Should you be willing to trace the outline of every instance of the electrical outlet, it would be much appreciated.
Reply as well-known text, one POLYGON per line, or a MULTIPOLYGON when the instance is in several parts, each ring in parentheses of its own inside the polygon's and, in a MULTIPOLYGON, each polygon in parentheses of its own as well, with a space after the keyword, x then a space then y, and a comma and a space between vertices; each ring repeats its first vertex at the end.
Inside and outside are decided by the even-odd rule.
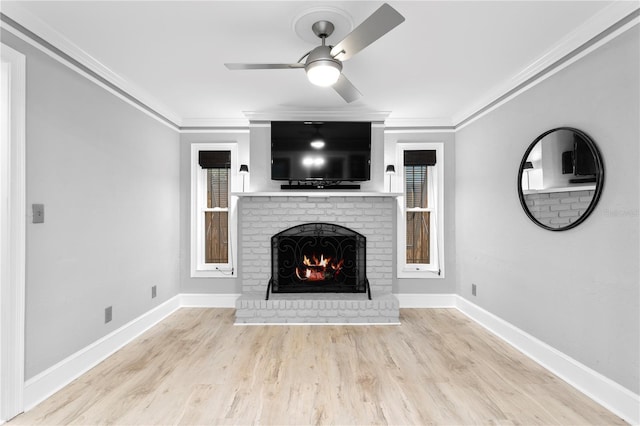
POLYGON ((151 287, 151 297, 154 298, 157 296, 157 286, 155 285, 151 287))
POLYGON ((110 322, 112 319, 112 306, 108 306, 110 307, 105 308, 105 324, 110 322))
POLYGON ((36 224, 37 223, 44 223, 44 204, 32 204, 33 217, 32 222, 32 223, 36 224))
POLYGON ((472 287, 471 292, 473 296, 476 296, 477 288, 476 284, 472 284, 472 287))

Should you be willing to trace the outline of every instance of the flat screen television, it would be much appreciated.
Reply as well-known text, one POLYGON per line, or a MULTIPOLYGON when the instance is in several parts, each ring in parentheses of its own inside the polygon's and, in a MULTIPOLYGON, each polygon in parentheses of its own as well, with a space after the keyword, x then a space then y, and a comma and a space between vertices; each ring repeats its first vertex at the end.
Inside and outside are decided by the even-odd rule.
POLYGON ((596 174, 596 169, 595 158, 588 145, 582 138, 577 135, 574 135, 574 149, 573 153, 574 163, 574 174, 577 176, 590 176, 596 174))
POLYGON ((371 137, 371 122, 332 122, 310 121, 301 122, 283 121, 273 121, 271 125, 271 180, 312 183, 326 183, 370 181, 371 137))

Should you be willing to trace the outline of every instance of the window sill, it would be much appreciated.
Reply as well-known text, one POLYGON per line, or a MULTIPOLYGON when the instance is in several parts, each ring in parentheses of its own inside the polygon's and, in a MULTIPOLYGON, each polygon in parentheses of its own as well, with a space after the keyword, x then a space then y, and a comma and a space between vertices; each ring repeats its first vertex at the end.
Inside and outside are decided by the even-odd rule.
POLYGON ((423 278, 434 279, 443 279, 445 276, 444 271, 441 270, 439 274, 437 270, 399 270, 397 273, 397 278, 410 278, 419 279, 423 278))
POLYGON ((237 271, 229 269, 227 270, 192 270, 190 274, 191 278, 237 278, 237 271))

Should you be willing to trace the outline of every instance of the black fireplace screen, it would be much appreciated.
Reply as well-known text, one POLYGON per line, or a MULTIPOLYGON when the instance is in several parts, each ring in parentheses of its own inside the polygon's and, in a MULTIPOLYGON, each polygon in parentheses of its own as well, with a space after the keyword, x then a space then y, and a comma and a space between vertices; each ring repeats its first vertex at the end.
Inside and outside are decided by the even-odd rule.
POLYGON ((352 230, 335 224, 319 223, 297 225, 271 237, 272 267, 271 292, 276 293, 324 292, 340 293, 338 292, 363 293, 367 291, 366 272, 366 237, 352 230))

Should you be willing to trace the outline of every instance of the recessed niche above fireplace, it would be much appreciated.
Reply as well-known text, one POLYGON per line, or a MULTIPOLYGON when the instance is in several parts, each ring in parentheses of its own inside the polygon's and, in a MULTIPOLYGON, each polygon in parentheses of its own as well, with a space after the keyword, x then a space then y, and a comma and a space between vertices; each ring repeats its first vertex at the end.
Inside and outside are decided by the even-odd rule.
POLYGON ((271 238, 271 263, 272 275, 267 291, 267 299, 270 291, 276 293, 369 293, 370 298, 369 284, 366 275, 366 238, 357 232, 339 225, 326 223, 308 223, 295 226, 278 233, 271 238))

